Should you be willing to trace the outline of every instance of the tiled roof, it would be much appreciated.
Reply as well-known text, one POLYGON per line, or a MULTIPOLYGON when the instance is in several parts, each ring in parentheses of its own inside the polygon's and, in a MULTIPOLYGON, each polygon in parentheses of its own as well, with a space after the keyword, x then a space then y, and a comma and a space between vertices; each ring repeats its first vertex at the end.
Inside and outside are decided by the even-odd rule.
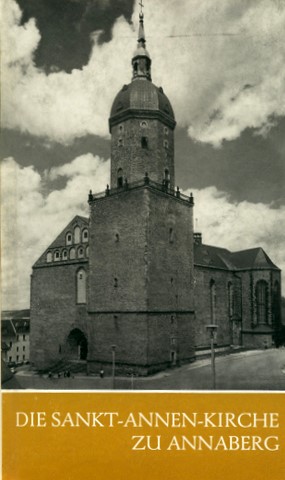
POLYGON ((194 244, 194 264, 207 267, 212 267, 229 270, 233 270, 259 268, 279 269, 270 259, 261 247, 246 250, 237 252, 231 252, 227 249, 201 244, 194 244))

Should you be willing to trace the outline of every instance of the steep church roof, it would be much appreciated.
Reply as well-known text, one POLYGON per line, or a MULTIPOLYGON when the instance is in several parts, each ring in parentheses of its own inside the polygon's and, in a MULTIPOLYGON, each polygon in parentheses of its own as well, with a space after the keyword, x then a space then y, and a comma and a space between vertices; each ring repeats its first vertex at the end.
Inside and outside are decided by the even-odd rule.
POLYGON ((232 253, 232 256, 237 267, 242 268, 272 268, 279 269, 271 260, 261 247, 257 247, 255 248, 249 249, 232 253))
POLYGON ((261 247, 235 252, 231 252, 227 249, 214 246, 206 245, 201 243, 200 245, 194 244, 194 264, 197 266, 211 267, 228 270, 253 269, 265 268, 268 269, 279 269, 271 260, 261 247))

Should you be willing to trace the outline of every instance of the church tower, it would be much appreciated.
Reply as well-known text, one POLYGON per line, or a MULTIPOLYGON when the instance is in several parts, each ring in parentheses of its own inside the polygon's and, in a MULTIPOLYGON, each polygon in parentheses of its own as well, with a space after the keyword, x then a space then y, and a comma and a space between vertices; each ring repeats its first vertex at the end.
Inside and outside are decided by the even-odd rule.
POLYGON ((142 374, 154 372, 166 367, 188 361, 194 357, 193 254, 193 224, 192 220, 193 198, 184 196, 175 187, 174 162, 174 129, 176 124, 172 107, 162 88, 153 85, 151 75, 151 59, 146 47, 143 12, 140 12, 138 44, 132 59, 132 82, 121 89, 114 100, 109 121, 111 136, 111 184, 103 194, 89 194, 90 224, 88 298, 88 366, 90 372, 97 372, 102 366, 106 370, 111 367, 114 354, 116 358, 116 372, 121 373, 135 372, 142 374))
POLYGON ((125 181, 130 183, 141 180, 147 171, 153 181, 160 183, 164 180, 173 189, 175 185, 174 166, 174 129, 176 124, 172 107, 167 97, 164 93, 162 87, 156 87, 151 81, 151 59, 147 50, 144 30, 143 13, 140 13, 138 43, 132 59, 133 76, 130 84, 124 85, 114 100, 109 121, 111 137, 111 188, 122 186, 125 181))

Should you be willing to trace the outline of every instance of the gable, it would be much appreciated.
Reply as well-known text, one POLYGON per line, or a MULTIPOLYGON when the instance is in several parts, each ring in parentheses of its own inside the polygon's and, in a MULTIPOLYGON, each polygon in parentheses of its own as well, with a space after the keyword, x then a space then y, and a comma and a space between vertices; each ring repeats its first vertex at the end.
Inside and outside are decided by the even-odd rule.
POLYGON ((59 262, 63 260, 75 260, 78 258, 83 259, 88 256, 89 228, 89 219, 81 216, 75 216, 43 253, 33 266, 33 267, 42 266, 46 264, 54 264, 54 262, 59 262))

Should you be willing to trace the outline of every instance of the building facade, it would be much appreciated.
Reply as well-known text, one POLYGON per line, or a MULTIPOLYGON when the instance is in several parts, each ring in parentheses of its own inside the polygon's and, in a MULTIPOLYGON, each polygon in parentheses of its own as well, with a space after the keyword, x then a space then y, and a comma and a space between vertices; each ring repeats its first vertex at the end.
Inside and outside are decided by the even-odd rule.
POLYGON ((151 79, 151 59, 146 47, 143 18, 140 13, 138 45, 132 60, 133 77, 131 83, 123 86, 113 102, 109 123, 111 138, 111 182, 102 194, 89 193, 90 218, 75 217, 33 266, 31 289, 31 359, 37 368, 47 368, 57 362, 75 359, 86 361, 90 372, 111 368, 115 356, 117 372, 147 374, 170 366, 193 360, 197 350, 206 348, 209 343, 205 326, 210 323, 218 325, 217 346, 242 345, 253 348, 271 344, 280 324, 280 271, 260 248, 234 254, 224 249, 203 245, 201 235, 193 233, 193 196, 185 197, 175 185, 174 141, 175 119, 172 107, 162 88, 154 85, 151 79))
POLYGON ((1 311, 1 332, 2 354, 2 359, 8 364, 13 365, 25 363, 29 362, 30 358, 30 310, 20 310, 18 311, 1 311))

